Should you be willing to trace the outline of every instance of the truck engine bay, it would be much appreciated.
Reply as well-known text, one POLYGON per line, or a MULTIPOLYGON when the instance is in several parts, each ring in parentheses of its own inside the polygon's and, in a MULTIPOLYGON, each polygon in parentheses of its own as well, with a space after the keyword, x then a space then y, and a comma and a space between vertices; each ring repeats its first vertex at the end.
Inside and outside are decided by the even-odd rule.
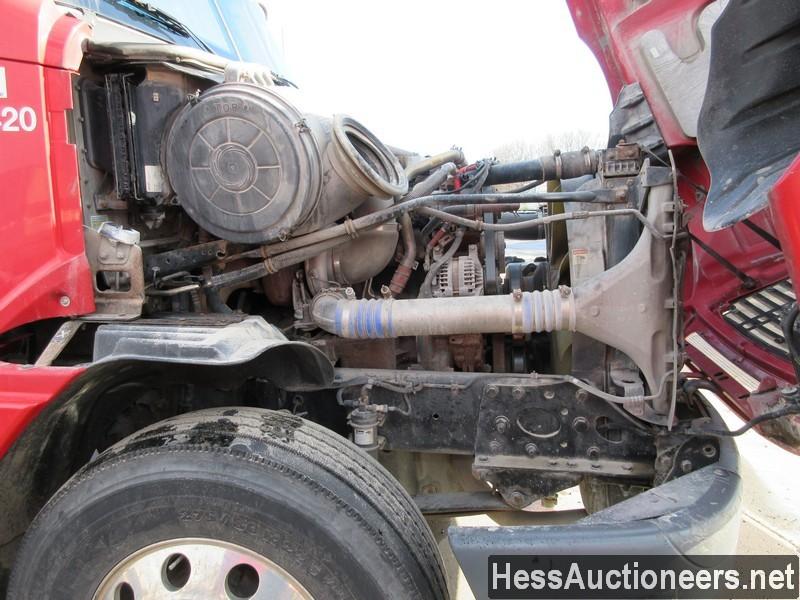
MULTIPOLYGON (((782 491, 784 464, 737 437, 753 429, 784 451, 800 454, 800 210, 800 43, 800 5, 790 0, 569 0, 546 7, 395 7, 339 6, 304 6, 252 0, 12 0, 5 8, 14 29, 0 40, 0 116, 4 210, 0 272, 0 595, 134 600, 155 597, 420 598, 489 597, 551 560, 642 557, 736 559, 751 553, 748 502, 782 491), (393 58, 378 28, 363 28, 381 13, 420 42, 393 41, 393 58), (553 47, 559 51, 560 71, 551 78, 519 75, 553 47), (289 28, 296 28, 307 89, 291 83, 289 28), (578 127, 606 118, 605 85, 611 96, 607 142, 578 127), (367 117, 392 131, 378 136, 359 119, 367 117), (533 29, 552 17, 552 41, 533 29), (488 155, 464 151, 506 139, 488 155), (326 112, 325 105, 354 106, 351 114, 326 112), (506 61, 491 33, 509 41, 506 61)), ((781 519, 785 503, 764 502, 781 519)))
MULTIPOLYGON (((212 356, 191 355, 192 344, 222 331, 266 331, 291 351, 291 365, 274 366, 273 377, 250 373, 224 393, 323 422, 380 459, 429 513, 506 505, 518 509, 580 483, 586 505, 596 509, 716 461, 718 441, 701 433, 708 418, 690 375, 682 375, 680 291, 687 243, 670 155, 621 138, 610 149, 575 149, 512 164, 488 158, 470 163, 457 148, 428 157, 387 146, 353 117, 304 114, 301 93, 262 68, 179 47, 88 42, 81 75, 74 80, 73 130, 79 158, 87 255, 93 275, 96 312, 62 334, 64 363, 184 353, 214 364, 212 356), (505 240, 545 240, 547 252, 532 262, 506 254, 505 240), (70 355, 72 336, 93 337, 93 356, 70 355)), ((113 423, 98 450, 146 424, 192 404, 185 400, 113 423)), ((123 395, 135 408, 141 388, 123 395)))

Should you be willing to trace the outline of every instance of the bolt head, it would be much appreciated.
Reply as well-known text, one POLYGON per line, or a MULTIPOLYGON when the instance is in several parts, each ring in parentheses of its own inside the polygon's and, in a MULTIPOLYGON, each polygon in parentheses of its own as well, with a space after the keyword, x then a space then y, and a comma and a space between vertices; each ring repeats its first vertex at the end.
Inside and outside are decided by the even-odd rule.
POLYGON ((693 466, 691 461, 687 459, 686 459, 682 461, 681 460, 680 467, 683 473, 688 473, 692 470, 692 466, 693 466))
POLYGON ((69 307, 71 304, 71 300, 69 296, 65 295, 64 295, 59 298, 59 302, 62 307, 69 307))
POLYGON ((499 395, 499 390, 496 386, 492 385, 491 385, 486 388, 485 393, 486 397, 489 398, 495 398, 499 395))
POLYGON ((713 445, 709 444, 708 444, 703 447, 702 451, 704 455, 708 458, 712 458, 717 455, 715 454, 717 453, 716 449, 713 445))
POLYGON ((551 390, 547 390, 543 393, 545 399, 551 400, 555 397, 555 393, 551 390))
POLYGON ((525 497, 522 493, 518 491, 514 491, 509 495, 508 499, 511 504, 516 507, 520 508, 524 506, 525 501, 525 497))
POLYGON ((582 389, 578 389, 576 392, 575 396, 576 400, 583 402, 584 401, 588 398, 588 393, 587 391, 582 389))
POLYGON ((356 295, 354 289, 350 287, 349 287, 345 289, 345 295, 348 299, 352 299, 356 297, 356 295))
POLYGON ((501 449, 502 446, 501 446, 500 442, 496 440, 492 440, 489 445, 489 449, 494 453, 498 453, 501 449))
POLYGON ((507 432, 510 426, 510 422, 508 418, 502 415, 495 418, 495 427, 498 432, 502 434, 507 432))
POLYGON ((579 433, 583 433, 588 431, 588 422, 586 418, 581 416, 582 417, 577 417, 573 420, 572 425, 574 430, 579 433))
POLYGON ((530 457, 534 457, 538 455, 539 451, 537 446, 534 442, 530 442, 525 445, 525 450, 526 454, 530 457))
POLYGON ((521 387, 517 386, 513 388, 512 393, 512 398, 515 400, 520 400, 524 397, 525 393, 525 390, 521 387))

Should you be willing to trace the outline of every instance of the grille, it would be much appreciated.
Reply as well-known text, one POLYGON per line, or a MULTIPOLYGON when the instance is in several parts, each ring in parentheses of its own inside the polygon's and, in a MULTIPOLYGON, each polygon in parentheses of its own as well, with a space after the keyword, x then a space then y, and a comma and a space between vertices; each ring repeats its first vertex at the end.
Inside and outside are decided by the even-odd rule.
POLYGON ((781 320, 795 302, 795 294, 790 280, 786 279, 771 286, 738 299, 723 312, 723 318, 749 338, 778 355, 789 358, 789 354, 781 325, 781 320))

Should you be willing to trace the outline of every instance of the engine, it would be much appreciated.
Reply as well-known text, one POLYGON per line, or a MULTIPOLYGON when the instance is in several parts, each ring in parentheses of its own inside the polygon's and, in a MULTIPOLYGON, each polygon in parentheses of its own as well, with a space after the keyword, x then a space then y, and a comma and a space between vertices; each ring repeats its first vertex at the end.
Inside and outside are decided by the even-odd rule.
POLYGON ((311 115, 301 110, 302 95, 252 66, 214 64, 196 56, 161 56, 157 47, 93 45, 75 93, 88 257, 96 279, 97 321, 106 322, 170 315, 188 319, 212 316, 223 321, 258 315, 293 340, 316 347, 337 367, 339 384, 331 383, 356 440, 363 448, 474 454, 473 474, 516 507, 575 483, 576 474, 599 472, 645 480, 656 448, 641 444, 614 446, 632 427, 667 426, 674 418, 676 397, 672 385, 682 362, 675 343, 678 263, 677 213, 671 169, 651 162, 637 144, 556 153, 534 160, 503 164, 489 158, 469 163, 457 148, 427 157, 389 147, 352 117, 311 115), (522 401, 534 393, 542 402, 534 407, 522 401), (527 260, 511 254, 528 243, 527 260))

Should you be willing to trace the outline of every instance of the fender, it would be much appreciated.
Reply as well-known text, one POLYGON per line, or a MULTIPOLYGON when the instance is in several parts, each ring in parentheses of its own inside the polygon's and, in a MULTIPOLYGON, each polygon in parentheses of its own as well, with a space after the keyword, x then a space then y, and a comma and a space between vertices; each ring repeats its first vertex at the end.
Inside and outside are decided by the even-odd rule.
POLYGON ((46 407, 53 410, 80 396, 84 396, 97 387, 100 380, 116 381, 128 370, 151 365, 167 368, 180 366, 189 369, 203 369, 204 373, 213 378, 232 377, 239 379, 257 375, 268 379, 281 388, 290 390, 317 389, 330 386, 334 376, 332 364, 320 350, 306 343, 289 341, 277 328, 258 317, 207 319, 202 323, 192 319, 148 320, 100 325, 95 338, 94 359, 91 364, 68 367, 23 365, 0 362, 0 450, 0 460, 4 457, 14 443, 46 407))
POLYGON ((94 311, 93 286, 84 247, 77 153, 66 122, 73 107, 71 76, 78 70, 82 56, 81 44, 92 32, 87 24, 57 8, 54 3, 28 0, 4 6, 3 20, 9 25, 0 42, 0 128, 0 199, 6 217, 0 226, 0 333, 37 320, 86 314, 94 311))

